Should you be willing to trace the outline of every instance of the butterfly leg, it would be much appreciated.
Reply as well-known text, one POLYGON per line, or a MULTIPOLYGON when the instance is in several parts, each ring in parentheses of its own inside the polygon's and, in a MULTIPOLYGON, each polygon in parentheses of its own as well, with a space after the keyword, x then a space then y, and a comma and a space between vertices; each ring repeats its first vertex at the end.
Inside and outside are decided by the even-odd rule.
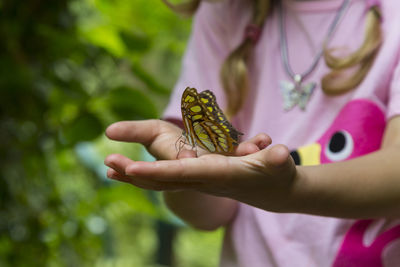
POLYGON ((184 146, 180 144, 185 141, 182 140, 183 136, 182 135, 176 140, 175 145, 175 150, 179 152, 182 148, 184 146))
POLYGON ((185 145, 188 145, 187 141, 184 135, 181 135, 177 140, 175 143, 175 147, 177 151, 177 155, 176 158, 178 158, 179 154, 185 145))

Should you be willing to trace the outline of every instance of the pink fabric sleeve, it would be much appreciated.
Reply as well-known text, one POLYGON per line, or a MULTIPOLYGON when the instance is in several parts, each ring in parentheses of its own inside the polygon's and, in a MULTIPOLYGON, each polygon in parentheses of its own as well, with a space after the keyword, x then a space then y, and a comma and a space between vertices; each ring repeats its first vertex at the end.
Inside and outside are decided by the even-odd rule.
POLYGON ((392 118, 393 116, 400 115, 400 63, 398 63, 397 66, 394 71, 389 94, 389 98, 388 105, 387 114, 386 114, 388 119, 392 118))
POLYGON ((229 52, 227 25, 230 25, 227 14, 228 1, 224 1, 216 3, 208 3, 203 0, 195 16, 191 35, 185 55, 184 55, 180 77, 177 82, 170 97, 170 101, 165 110, 163 116, 164 119, 181 119, 180 103, 183 90, 187 87, 194 87, 199 91, 208 90, 212 90, 215 94, 221 107, 225 106, 224 94, 219 79, 219 74, 222 63, 229 52))

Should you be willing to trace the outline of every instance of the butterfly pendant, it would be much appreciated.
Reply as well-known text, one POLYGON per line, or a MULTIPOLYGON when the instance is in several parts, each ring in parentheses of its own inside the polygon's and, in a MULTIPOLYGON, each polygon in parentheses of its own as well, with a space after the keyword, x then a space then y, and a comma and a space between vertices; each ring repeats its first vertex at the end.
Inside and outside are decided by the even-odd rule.
POLYGON ((183 136, 194 149, 197 146, 212 153, 229 154, 233 152, 239 141, 239 136, 244 135, 233 127, 217 104, 215 95, 210 91, 208 90, 198 93, 196 89, 194 88, 187 87, 183 93, 181 101, 181 106, 182 118, 184 126, 184 131, 183 136))
POLYGON ((291 110, 297 104, 301 110, 305 110, 307 104, 317 84, 312 82, 303 85, 300 80, 298 82, 280 81, 281 92, 283 96, 284 104, 284 110, 287 111, 291 110))

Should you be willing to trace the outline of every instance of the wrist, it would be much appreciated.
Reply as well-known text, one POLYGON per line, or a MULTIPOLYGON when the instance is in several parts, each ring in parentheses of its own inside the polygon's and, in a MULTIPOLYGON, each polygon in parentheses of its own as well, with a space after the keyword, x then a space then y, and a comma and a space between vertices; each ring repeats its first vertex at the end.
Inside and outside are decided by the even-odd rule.
POLYGON ((302 166, 296 166, 296 170, 288 196, 287 203, 284 212, 299 213, 309 213, 311 205, 316 205, 315 200, 312 196, 313 195, 312 191, 312 187, 308 173, 308 167, 302 166))

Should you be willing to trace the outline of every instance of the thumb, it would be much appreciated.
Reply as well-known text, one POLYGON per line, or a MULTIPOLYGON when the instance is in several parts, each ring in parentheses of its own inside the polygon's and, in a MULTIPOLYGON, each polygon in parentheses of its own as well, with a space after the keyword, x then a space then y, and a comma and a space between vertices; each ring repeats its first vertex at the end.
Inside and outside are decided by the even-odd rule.
POLYGON ((280 172, 288 168, 292 168, 295 166, 292 158, 291 158, 289 149, 284 145, 278 144, 259 151, 253 154, 246 156, 250 159, 257 162, 265 168, 270 171, 276 171, 280 172))

